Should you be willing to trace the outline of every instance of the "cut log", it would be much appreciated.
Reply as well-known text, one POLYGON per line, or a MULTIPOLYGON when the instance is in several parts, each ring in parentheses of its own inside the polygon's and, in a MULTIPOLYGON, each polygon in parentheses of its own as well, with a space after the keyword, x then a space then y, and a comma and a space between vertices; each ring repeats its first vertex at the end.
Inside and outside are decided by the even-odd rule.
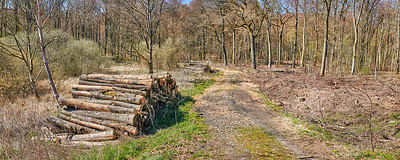
POLYGON ((74 111, 61 111, 61 113, 66 115, 68 116, 72 116, 70 115, 75 114, 83 116, 95 118, 99 119, 112 120, 125 123, 132 125, 134 124, 135 116, 139 116, 135 114, 122 114, 116 113, 102 112, 92 111, 80 110, 76 110, 74 111))
MULTIPOLYGON (((75 99, 59 97, 61 105, 79 108, 79 110, 63 110, 59 115, 60 121, 67 124, 75 124, 89 130, 93 129, 104 131, 116 129, 127 132, 136 136, 141 128, 151 126, 152 121, 160 112, 166 104, 172 101, 176 101, 180 94, 175 80, 169 73, 160 73, 162 74, 128 75, 114 75, 98 74, 82 75, 79 81, 79 85, 74 85, 70 92, 75 99)), ((201 72, 205 68, 210 67, 206 64, 197 63, 188 67, 201 72)), ((71 128, 75 128, 70 125, 63 125, 71 128)), ((80 141, 72 141, 75 142, 82 142, 80 141)))
POLYGON ((88 76, 96 77, 107 78, 112 78, 129 79, 148 79, 164 77, 168 76, 170 74, 167 72, 164 72, 160 73, 149 74, 135 75, 117 75, 101 74, 89 74, 88 76))
POLYGON ((89 81, 83 80, 80 79, 78 82, 79 85, 83 85, 98 86, 112 86, 124 88, 140 90, 148 90, 152 87, 151 86, 141 85, 134 85, 122 84, 118 84, 102 83, 89 81))
POLYGON ((115 130, 109 130, 111 131, 106 131, 93 133, 85 134, 72 135, 60 136, 57 137, 57 140, 62 142, 63 143, 67 143, 71 141, 89 141, 93 142, 100 141, 113 140, 117 138, 117 134, 116 134, 115 130))
POLYGON ((70 117, 61 113, 57 115, 58 117, 67 121, 68 121, 84 126, 92 128, 99 130, 105 131, 109 130, 113 130, 112 128, 100 125, 93 123, 82 121, 78 119, 70 117))
POLYGON ((90 74, 86 76, 92 77, 107 78, 112 78, 127 79, 131 79, 146 80, 151 79, 151 75, 148 74, 144 75, 117 75, 101 74, 90 74))
POLYGON ((109 78, 103 77, 91 76, 83 75, 79 78, 82 80, 90 81, 95 82, 105 83, 116 84, 123 84, 136 85, 140 84, 142 85, 151 86, 153 79, 132 79, 114 78, 109 78))
POLYGON ((62 105, 74 107, 82 109, 90 110, 95 111, 111 112, 120 113, 135 113, 136 111, 136 109, 126 108, 108 105, 99 104, 87 102, 78 99, 74 99, 61 97, 60 96, 59 101, 62 105))
POLYGON ((94 98, 102 99, 106 100, 110 100, 126 102, 136 104, 141 104, 145 102, 145 97, 140 95, 128 94, 120 94, 113 92, 107 92, 104 94, 103 94, 99 92, 80 91, 79 91, 68 91, 74 96, 80 96, 94 98))
POLYGON ((117 144, 121 141, 115 140, 111 140, 113 141, 96 142, 80 141, 72 141, 61 144, 61 145, 66 146, 82 146, 91 147, 102 146, 112 144, 117 144))
POLYGON ((87 102, 100 104, 109 105, 119 106, 122 107, 135 109, 139 111, 141 111, 142 107, 142 105, 133 104, 124 102, 108 100, 94 99, 77 99, 80 100, 87 102))
POLYGON ((122 88, 118 87, 106 86, 100 86, 82 85, 73 85, 72 88, 76 90, 85 91, 118 91, 122 92, 131 93, 138 95, 146 96, 150 96, 149 93, 150 95, 149 91, 145 91, 130 89, 122 88))
POLYGON ((134 135, 137 135, 138 131, 136 127, 131 126, 125 123, 118 122, 109 120, 104 120, 88 117, 72 113, 73 114, 70 114, 71 117, 76 118, 80 120, 85 121, 102 125, 109 127, 110 127, 125 131, 134 135))
POLYGON ((58 126, 64 129, 65 129, 78 133, 87 133, 96 132, 96 130, 86 127, 76 124, 70 122, 54 117, 50 116, 49 119, 51 121, 58 126))

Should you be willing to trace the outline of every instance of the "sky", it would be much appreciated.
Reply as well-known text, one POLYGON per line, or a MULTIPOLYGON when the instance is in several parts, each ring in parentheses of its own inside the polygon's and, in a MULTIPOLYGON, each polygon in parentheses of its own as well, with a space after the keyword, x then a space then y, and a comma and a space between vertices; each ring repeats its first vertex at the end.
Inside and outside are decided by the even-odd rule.
POLYGON ((185 4, 189 4, 192 0, 183 0, 181 1, 185 4))

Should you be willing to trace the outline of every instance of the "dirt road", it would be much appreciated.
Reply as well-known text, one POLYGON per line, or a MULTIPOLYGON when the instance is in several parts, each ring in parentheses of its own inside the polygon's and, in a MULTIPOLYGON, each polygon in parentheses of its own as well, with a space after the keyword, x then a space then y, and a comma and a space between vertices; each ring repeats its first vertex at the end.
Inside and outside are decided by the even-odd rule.
POLYGON ((196 110, 206 121, 205 123, 210 126, 211 137, 208 143, 209 147, 213 147, 218 149, 222 159, 265 159, 276 158, 280 159, 283 157, 274 157, 274 155, 256 154, 248 148, 244 147, 242 138, 238 138, 242 133, 240 128, 263 128, 263 131, 275 139, 285 148, 289 151, 287 154, 296 159, 332 159, 345 158, 342 156, 338 155, 336 150, 341 150, 334 145, 328 145, 324 142, 318 139, 310 137, 305 137, 297 133, 301 130, 306 130, 304 126, 293 124, 290 119, 267 109, 263 99, 256 91, 256 86, 250 82, 242 72, 220 68, 224 75, 216 79, 216 83, 205 91, 204 95, 197 97, 196 110))

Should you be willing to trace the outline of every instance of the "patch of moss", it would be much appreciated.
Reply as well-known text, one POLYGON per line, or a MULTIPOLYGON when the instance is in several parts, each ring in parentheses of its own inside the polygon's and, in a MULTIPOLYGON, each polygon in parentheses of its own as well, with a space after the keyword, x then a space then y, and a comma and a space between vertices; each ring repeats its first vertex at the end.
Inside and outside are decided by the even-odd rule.
POLYGON ((238 132, 239 134, 237 138, 239 139, 242 147, 247 150, 253 155, 255 159, 293 159, 294 157, 290 152, 289 150, 288 150, 284 147, 272 136, 266 133, 264 129, 260 127, 246 127, 242 128, 238 128, 238 132))

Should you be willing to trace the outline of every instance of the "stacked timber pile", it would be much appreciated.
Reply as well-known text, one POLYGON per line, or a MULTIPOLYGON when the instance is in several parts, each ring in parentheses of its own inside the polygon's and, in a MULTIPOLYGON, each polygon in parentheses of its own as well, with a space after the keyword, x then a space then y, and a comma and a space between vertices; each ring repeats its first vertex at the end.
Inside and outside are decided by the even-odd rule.
POLYGON ((124 133, 130 135, 137 135, 144 127, 148 127, 150 123, 156 116, 159 110, 169 102, 175 100, 180 96, 176 82, 167 72, 162 74, 130 75, 114 75, 98 74, 82 75, 79 80, 79 84, 72 87, 71 93, 73 98, 60 97, 59 102, 64 108, 58 113, 57 117, 49 117, 52 122, 61 128, 80 135, 66 136, 64 135, 57 137, 63 141, 97 141, 112 140, 116 139, 118 134, 124 133))
POLYGON ((185 68, 187 72, 194 73, 211 73, 211 71, 212 71, 210 66, 209 66, 208 62, 195 61, 191 61, 187 64, 189 65, 185 68))

